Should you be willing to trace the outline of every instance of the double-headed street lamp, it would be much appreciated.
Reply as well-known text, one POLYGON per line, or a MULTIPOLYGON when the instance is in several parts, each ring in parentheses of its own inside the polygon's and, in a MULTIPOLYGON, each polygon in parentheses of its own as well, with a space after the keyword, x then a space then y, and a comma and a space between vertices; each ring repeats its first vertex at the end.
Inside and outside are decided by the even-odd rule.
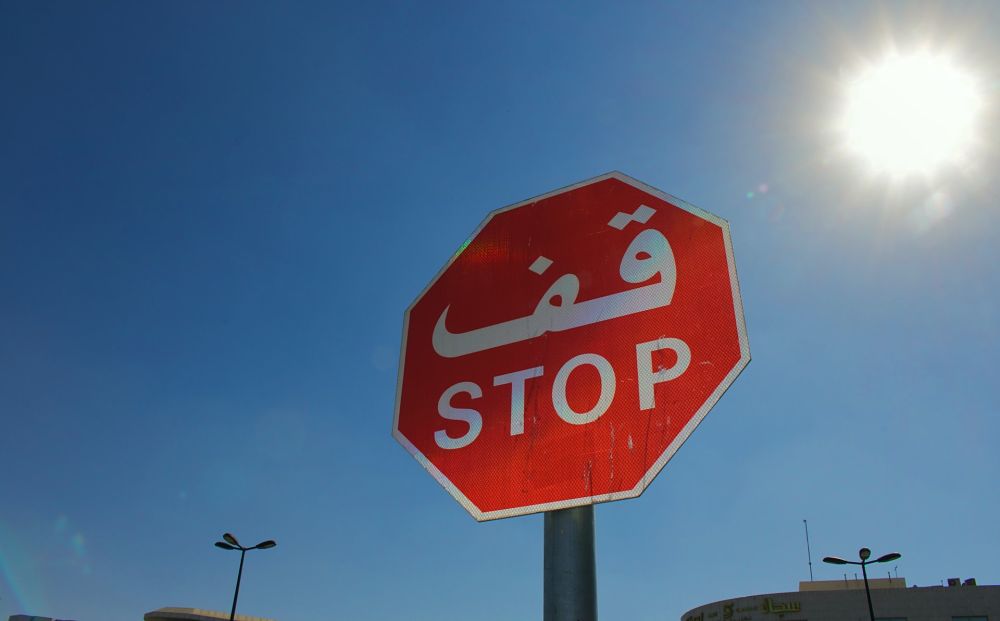
POLYGON ((242 573, 245 554, 248 550, 272 548, 276 546, 276 542, 272 540, 263 541, 252 547, 243 547, 232 534, 226 532, 223 536, 224 542, 216 542, 214 546, 228 550, 241 550, 241 556, 237 581, 230 617, 230 621, 234 620, 242 573))
POLYGON ((867 548, 861 548, 859 551, 860 562, 849 561, 836 557, 824 557, 823 562, 840 565, 848 564, 853 565, 860 565, 862 569, 867 600, 871 621, 875 621, 866 569, 865 568, 868 564, 889 562, 901 558, 901 554, 893 552, 882 556, 872 561, 868 561, 872 552, 867 548))

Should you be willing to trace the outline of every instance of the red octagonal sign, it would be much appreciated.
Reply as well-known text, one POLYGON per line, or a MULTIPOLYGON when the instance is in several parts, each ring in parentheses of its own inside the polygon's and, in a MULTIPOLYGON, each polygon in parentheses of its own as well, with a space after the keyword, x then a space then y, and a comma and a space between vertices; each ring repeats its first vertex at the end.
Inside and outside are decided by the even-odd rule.
POLYGON ((724 220, 616 172, 493 212, 405 312, 393 436, 479 521, 639 496, 748 363, 750 357, 728 226, 724 220))

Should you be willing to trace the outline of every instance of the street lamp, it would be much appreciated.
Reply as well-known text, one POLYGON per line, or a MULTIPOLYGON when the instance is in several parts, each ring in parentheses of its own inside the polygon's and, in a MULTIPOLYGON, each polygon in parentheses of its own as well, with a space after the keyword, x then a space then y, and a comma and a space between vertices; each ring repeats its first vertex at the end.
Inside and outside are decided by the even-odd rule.
POLYGON ((875 621, 866 569, 866 565, 877 563, 889 562, 901 558, 901 554, 893 552, 882 556, 874 560, 870 561, 871 551, 867 548, 861 548, 859 551, 860 562, 849 561, 836 557, 824 557, 823 562, 832 564, 843 565, 847 564, 854 565, 860 565, 862 570, 869 611, 871 621, 875 621))
POLYGON ((214 544, 217 547, 228 550, 241 550, 241 556, 238 575, 230 617, 230 621, 234 620, 242 573, 245 554, 248 550, 272 548, 276 546, 276 542, 272 540, 263 541, 252 547, 243 547, 233 535, 229 533, 222 535, 225 542, 219 541, 214 544))

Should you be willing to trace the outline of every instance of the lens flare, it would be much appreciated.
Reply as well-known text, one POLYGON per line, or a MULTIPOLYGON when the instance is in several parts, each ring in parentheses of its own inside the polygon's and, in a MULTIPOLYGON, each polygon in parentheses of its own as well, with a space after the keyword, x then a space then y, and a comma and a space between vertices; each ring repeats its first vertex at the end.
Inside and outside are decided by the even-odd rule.
POLYGON ((0 593, 5 591, 13 597, 13 604, 20 610, 42 610, 46 607, 42 589, 36 566, 32 561, 26 550, 20 545, 13 531, 0 522, 0 593))
POLYGON ((867 67, 850 83, 841 127, 849 150, 867 160, 876 171, 896 176, 933 173, 945 165, 961 163, 974 145, 977 134, 976 121, 983 104, 975 78, 946 56, 925 51, 909 55, 891 54, 878 64, 867 67))

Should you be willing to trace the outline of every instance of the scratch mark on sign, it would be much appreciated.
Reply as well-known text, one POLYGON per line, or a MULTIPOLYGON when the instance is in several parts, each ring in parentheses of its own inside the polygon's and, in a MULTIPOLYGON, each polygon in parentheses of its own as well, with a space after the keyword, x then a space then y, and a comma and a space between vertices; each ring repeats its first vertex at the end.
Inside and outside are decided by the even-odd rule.
POLYGON ((613 481, 615 472, 614 469, 614 462, 615 440, 615 429, 613 423, 610 427, 610 443, 611 445, 609 457, 610 467, 610 480, 613 481))

